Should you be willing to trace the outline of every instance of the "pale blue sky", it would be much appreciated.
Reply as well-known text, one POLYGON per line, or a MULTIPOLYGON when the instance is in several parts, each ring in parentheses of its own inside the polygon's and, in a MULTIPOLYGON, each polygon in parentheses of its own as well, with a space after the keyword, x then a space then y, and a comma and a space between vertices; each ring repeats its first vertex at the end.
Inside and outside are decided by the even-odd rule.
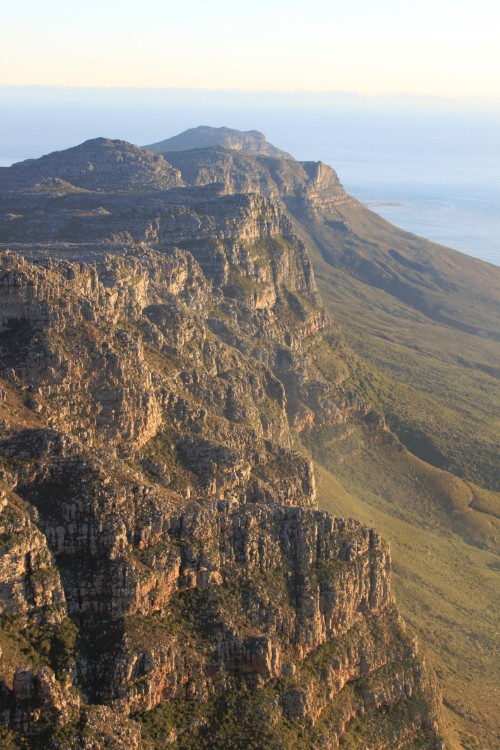
POLYGON ((311 0, 297 4, 291 0, 253 0, 244 4, 235 0, 142 0, 88 0, 79 3, 66 0, 21 0, 17 5, 0 0, 2 11, 2 43, 0 47, 0 85, 107 86, 336 91, 355 91, 366 94, 397 93, 500 97, 500 13, 494 0, 411 0, 356 0, 311 0))

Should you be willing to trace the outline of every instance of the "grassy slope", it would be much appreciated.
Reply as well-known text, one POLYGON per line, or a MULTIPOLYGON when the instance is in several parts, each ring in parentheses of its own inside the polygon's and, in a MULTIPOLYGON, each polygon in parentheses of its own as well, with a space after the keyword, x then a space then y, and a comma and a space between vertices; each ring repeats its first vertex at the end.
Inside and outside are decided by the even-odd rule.
POLYGON ((372 455, 370 460, 363 453, 354 461, 349 461, 336 468, 336 476, 325 470, 320 470, 319 497, 321 507, 333 513, 352 516, 376 527, 391 541, 393 556, 393 584, 400 611, 417 633, 422 647, 439 678, 443 691, 446 721, 449 727, 452 747, 495 749, 500 738, 497 709, 499 698, 498 654, 495 650, 495 637, 497 625, 495 602, 498 598, 497 571, 498 558, 491 553, 466 544, 460 536, 450 533, 443 536, 442 529, 420 526, 393 513, 387 500, 388 487, 392 486, 393 498, 397 497, 399 475, 394 471, 384 475, 380 469, 380 455, 372 455), (373 482, 373 471, 379 471, 377 479, 382 481, 373 482))
POLYGON ((363 435, 344 436, 323 430, 305 439, 320 469, 319 504, 331 512, 351 515, 379 528, 392 544, 394 564, 394 587, 401 611, 417 632, 442 683, 452 745, 465 748, 497 748, 500 741, 498 714, 498 580, 500 560, 494 553, 499 537, 500 496, 486 488, 500 490, 498 438, 500 431, 500 269, 402 232, 355 203, 340 207, 331 224, 302 219, 296 226, 311 254, 323 300, 343 328, 345 339, 361 357, 355 384, 378 406, 402 441, 423 461, 393 445, 369 445, 363 435))
POLYGON ((341 231, 319 222, 304 221, 302 226, 296 225, 306 242, 313 258, 318 282, 324 301, 343 327, 346 340, 362 356, 367 368, 366 381, 372 384, 371 397, 382 409, 390 425, 410 449, 422 458, 490 489, 500 489, 500 468, 498 460, 498 437, 500 427, 500 269, 402 232, 355 203, 339 210, 351 229, 341 231), (418 271, 395 260, 391 253, 418 267, 418 271))

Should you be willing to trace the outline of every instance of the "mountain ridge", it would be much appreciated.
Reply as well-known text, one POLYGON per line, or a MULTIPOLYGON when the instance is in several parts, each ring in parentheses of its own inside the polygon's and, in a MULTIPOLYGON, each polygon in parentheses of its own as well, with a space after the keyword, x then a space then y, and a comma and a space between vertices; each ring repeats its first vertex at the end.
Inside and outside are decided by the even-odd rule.
MULTIPOLYGON (((178 182, 153 191, 148 155, 146 180, 106 176, 106 191, 83 153, 84 193, 51 181, 34 190, 31 167, 9 195, 5 179, 0 237, 4 247, 2 357, 5 478, 13 562, 23 523, 33 559, 37 548, 46 572, 39 586, 31 566, 8 569, 4 585, 27 591, 17 602, 29 622, 59 620, 52 637, 63 641, 91 698, 78 707, 63 661, 52 661, 61 689, 47 671, 15 671, 12 657, 6 717, 13 728, 32 723, 33 738, 45 730, 23 700, 34 701, 61 748, 90 741, 94 724, 120 747, 154 743, 159 731, 186 750, 202 741, 196 724, 212 734, 212 748, 243 740, 258 715, 263 728, 262 746, 335 747, 368 731, 372 747, 393 747, 439 746, 438 710, 428 676, 394 610, 389 589, 387 549, 375 530, 315 510, 315 480, 306 452, 348 484, 352 469, 362 484, 363 464, 422 475, 423 470, 385 425, 374 376, 347 345, 319 296, 311 256, 326 303, 337 319, 349 294, 344 276, 358 294, 373 272, 380 293, 401 301, 411 289, 425 289, 424 305, 410 296, 414 318, 432 312, 434 301, 447 290, 448 266, 426 267, 415 239, 395 257, 374 243, 366 250, 375 219, 343 190, 334 171, 326 166, 210 148, 182 152, 158 162, 178 182), (184 632, 190 645, 188 665, 180 669, 175 645, 166 651, 165 633, 171 639, 184 632), (92 627, 91 612, 101 606, 112 647, 92 627), (220 639, 210 668, 206 637, 211 627, 220 639), (175 701, 189 699, 194 721, 190 722, 175 701), (223 700, 217 685, 229 686, 238 704, 223 700), (248 611, 259 617, 259 633, 240 613, 248 611), (53 722, 74 733, 69 741, 59 738, 53 722), (106 575, 116 582, 115 594, 101 585, 106 575), (135 711, 142 727, 122 717, 135 711), (80 565, 82 550, 96 568, 80 565), (74 716, 79 715, 82 735, 75 734, 74 716), (334 605, 328 586, 343 601, 334 605), (79 629, 76 647, 70 621, 79 629), (79 523, 92 530, 83 538, 79 523), (335 288, 345 295, 331 301, 335 288), (99 672, 101 657, 109 675, 99 672), (238 565, 251 566, 249 577, 238 565)), ((428 507, 420 506, 410 479, 405 487, 427 525, 455 523, 455 533, 476 545, 491 544, 490 532, 478 525, 479 509, 462 516, 462 480, 436 494, 437 474, 429 478, 428 507)), ((134 176, 140 153, 121 144, 134 176)), ((321 493, 322 504, 343 505, 339 487, 332 495, 321 493)), ((487 496, 477 487, 474 501, 490 515, 487 496)), ((395 513, 416 522, 400 496, 395 513)), ((41 640, 35 628, 27 639, 33 654, 41 640)), ((483 309, 469 317, 487 331, 483 309)), ((7 628, 2 631, 7 654, 15 641, 7 628)), ((409 241, 396 229, 397 242, 409 241)))
POLYGON ((263 134, 256 130, 242 131, 226 127, 197 126, 165 140, 145 146, 145 149, 157 152, 186 150, 198 147, 222 147, 227 149, 288 159, 294 159, 291 155, 269 143, 263 134))

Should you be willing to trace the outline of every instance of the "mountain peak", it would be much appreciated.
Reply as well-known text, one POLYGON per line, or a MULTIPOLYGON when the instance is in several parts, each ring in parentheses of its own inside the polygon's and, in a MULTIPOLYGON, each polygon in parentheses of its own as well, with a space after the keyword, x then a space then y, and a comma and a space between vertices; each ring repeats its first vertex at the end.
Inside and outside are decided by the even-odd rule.
POLYGON ((178 171, 167 162, 160 153, 150 153, 127 141, 98 137, 61 151, 56 151, 36 159, 31 159, 16 163, 2 173, 10 189, 15 185, 22 188, 30 187, 49 178, 56 178, 64 180, 74 187, 100 191, 139 192, 169 189, 183 184, 178 171))
POLYGON ((279 149, 267 141, 265 135, 256 130, 243 131, 226 127, 202 126, 188 129, 177 135, 159 142, 145 146, 148 150, 161 153, 166 152, 181 151, 199 148, 211 148, 216 147, 248 153, 287 159, 294 159, 291 155, 279 149))

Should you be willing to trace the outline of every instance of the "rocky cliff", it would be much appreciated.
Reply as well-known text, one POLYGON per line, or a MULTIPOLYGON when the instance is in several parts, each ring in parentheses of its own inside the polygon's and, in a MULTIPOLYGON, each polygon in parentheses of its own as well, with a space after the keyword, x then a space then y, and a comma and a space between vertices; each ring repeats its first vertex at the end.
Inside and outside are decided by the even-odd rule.
POLYGON ((345 191, 333 169, 321 162, 302 162, 274 157, 244 153, 218 148, 199 148, 176 152, 165 152, 165 158, 180 171, 182 177, 188 185, 218 185, 225 193, 258 193, 280 203, 292 212, 301 216, 316 217, 323 212, 334 211, 337 206, 356 203, 345 191))
MULTIPOLYGON (((441 748, 436 695, 414 641, 399 616, 390 590, 390 548, 372 527, 317 511, 314 470, 310 460, 294 448, 298 434, 320 425, 333 430, 359 424, 374 443, 394 440, 380 417, 350 385, 351 355, 322 306, 308 254, 284 210, 285 183, 272 160, 259 162, 278 188, 238 193, 194 179, 193 153, 188 168, 118 142, 99 141, 3 171, 0 273, 0 422, 2 559, 0 565, 1 737, 14 747, 51 748, 240 748, 441 748), (89 171, 88 163, 106 165, 89 171)), ((321 201, 322 167, 300 164, 291 175, 300 183, 293 200, 321 201)), ((244 163, 237 162, 232 186, 239 184, 244 163)), ((236 163, 223 152, 224 171, 236 163)))

